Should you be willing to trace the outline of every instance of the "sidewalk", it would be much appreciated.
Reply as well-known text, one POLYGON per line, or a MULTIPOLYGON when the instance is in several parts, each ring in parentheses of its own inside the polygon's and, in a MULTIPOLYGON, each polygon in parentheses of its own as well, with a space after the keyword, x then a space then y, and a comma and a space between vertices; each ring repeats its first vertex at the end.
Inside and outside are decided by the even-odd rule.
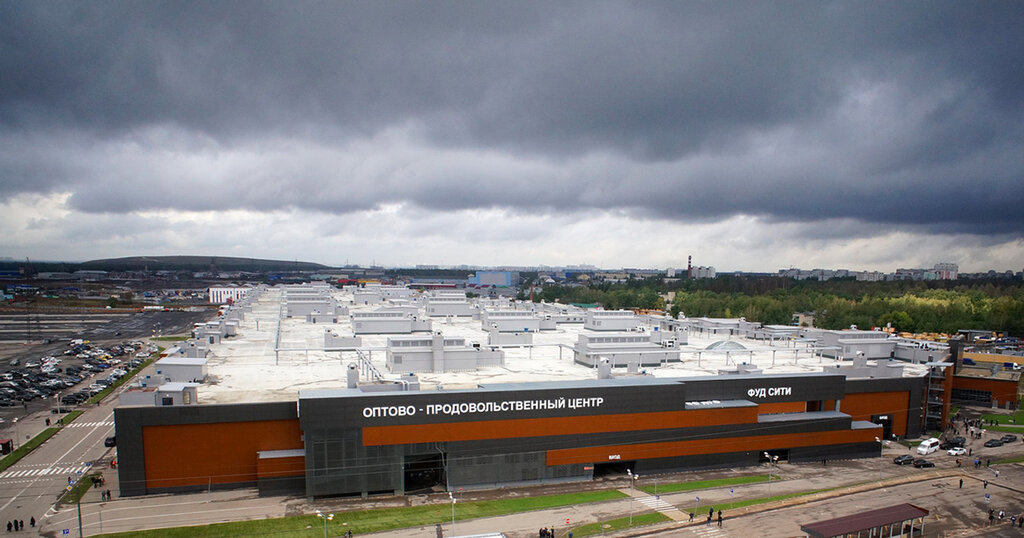
MULTIPOLYGON (((44 411, 39 411, 17 416, 17 423, 12 420, 6 420, 0 429, 0 438, 9 438, 14 440, 14 448, 16 449, 43 431, 47 428, 46 419, 51 420, 51 426, 56 426, 57 419, 65 415, 62 414, 51 414, 49 410, 44 411)), ((66 409, 73 410, 71 407, 66 409)))

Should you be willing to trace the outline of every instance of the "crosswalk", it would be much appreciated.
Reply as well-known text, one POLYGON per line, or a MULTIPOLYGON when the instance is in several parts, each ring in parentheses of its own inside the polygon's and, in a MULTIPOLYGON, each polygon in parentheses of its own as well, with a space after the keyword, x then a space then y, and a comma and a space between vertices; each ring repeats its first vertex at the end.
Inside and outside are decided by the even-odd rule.
POLYGON ((113 426, 115 422, 111 421, 100 421, 96 422, 74 422, 64 427, 71 428, 96 427, 109 426, 113 426))
POLYGON ((31 478, 49 476, 75 476, 80 470, 84 475, 89 466, 83 463, 77 463, 75 464, 56 464, 49 466, 39 466, 38 468, 22 469, 11 469, 0 473, 0 480, 23 478, 31 478))
POLYGON ((651 509, 660 512, 668 510, 675 510, 676 507, 666 502, 659 497, 661 496, 649 496, 647 497, 638 497, 637 501, 651 509))

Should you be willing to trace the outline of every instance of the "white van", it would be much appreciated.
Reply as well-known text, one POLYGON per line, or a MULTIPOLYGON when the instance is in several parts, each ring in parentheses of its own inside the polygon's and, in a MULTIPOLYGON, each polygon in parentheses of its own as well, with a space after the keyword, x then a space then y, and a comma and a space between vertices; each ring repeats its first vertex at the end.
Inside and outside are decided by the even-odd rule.
POLYGON ((929 438, 918 445, 917 449, 917 453, 921 455, 925 455, 930 454, 938 449, 940 443, 937 438, 929 438))

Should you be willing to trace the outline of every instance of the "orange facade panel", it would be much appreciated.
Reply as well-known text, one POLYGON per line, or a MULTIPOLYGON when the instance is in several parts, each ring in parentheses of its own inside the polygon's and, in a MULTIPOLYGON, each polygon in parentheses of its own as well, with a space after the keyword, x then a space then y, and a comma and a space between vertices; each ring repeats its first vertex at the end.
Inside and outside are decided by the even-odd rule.
POLYGON ((1008 380, 985 378, 962 376, 953 376, 952 388, 966 390, 986 391, 991 392, 992 398, 998 401, 1001 405, 1006 401, 1016 402, 1019 382, 1015 380, 1008 380))
POLYGON ((550 466, 557 465, 594 463, 623 460, 633 460, 736 452, 784 449, 798 447, 867 442, 872 442, 880 435, 881 427, 875 428, 839 431, 833 431, 707 439, 624 445, 615 445, 554 450, 548 450, 546 463, 550 466))
POLYGON ((256 482, 258 451, 297 449, 304 448, 298 419, 284 420, 197 424, 144 426, 142 432, 145 458, 146 488, 152 489, 247 482, 256 482))
POLYGON ((854 421, 871 421, 872 415, 890 415, 892 419, 892 432, 897 435, 906 435, 907 431, 909 400, 909 391, 896 391, 891 392, 847 393, 840 403, 840 412, 850 415, 854 421))
POLYGON ((363 427, 363 445, 368 446, 391 445, 449 441, 483 440, 630 431, 667 429, 714 425, 753 424, 757 422, 758 408, 753 406, 732 408, 687 410, 681 411, 525 419, 521 419, 392 426, 363 427))

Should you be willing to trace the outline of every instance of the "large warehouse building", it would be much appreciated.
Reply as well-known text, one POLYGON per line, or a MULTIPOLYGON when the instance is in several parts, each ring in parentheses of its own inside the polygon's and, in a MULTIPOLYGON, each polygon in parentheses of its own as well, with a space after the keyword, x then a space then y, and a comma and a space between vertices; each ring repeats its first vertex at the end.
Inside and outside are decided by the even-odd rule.
POLYGON ((528 483, 582 480, 630 469, 646 474, 691 469, 755 465, 767 453, 792 462, 877 456, 881 449, 876 439, 894 435, 915 437, 920 434, 925 377, 852 378, 828 372, 784 375, 729 375, 688 378, 639 377, 493 385, 465 390, 366 392, 358 388, 300 391, 297 401, 166 407, 121 407, 116 410, 121 495, 258 485, 262 493, 304 492, 309 497, 415 492, 433 487, 478 488, 528 483))
POLYGON ((470 315, 449 314, 436 318, 422 337, 388 336, 389 330, 361 332, 360 322, 398 305, 417 308, 416 319, 427 320, 434 303, 420 296, 377 299, 378 304, 360 304, 355 289, 336 290, 325 285, 259 287, 225 311, 238 330, 208 345, 205 378, 188 404, 126 405, 114 410, 121 496, 257 485, 262 494, 303 494, 308 497, 373 495, 588 480, 633 470, 642 474, 755 465, 768 456, 792 463, 879 456, 879 439, 919 436, 924 428, 942 428, 948 416, 953 374, 949 363, 931 361, 933 353, 903 359, 900 350, 876 362, 853 350, 846 359, 827 356, 835 346, 806 338, 759 339, 692 329, 702 321, 628 312, 573 312, 545 330, 529 331, 529 341, 493 342, 480 318, 491 310, 517 316, 552 316, 547 306, 519 301, 457 298, 470 315), (352 312, 323 323, 285 315, 284 304, 309 289, 352 312), (617 361, 639 341, 648 343, 672 357, 617 361), (587 319, 609 329, 608 319, 617 320, 613 331, 588 329, 587 319), (430 358, 427 367, 414 365, 410 353, 430 358), (589 361, 578 360, 582 341, 589 361))

